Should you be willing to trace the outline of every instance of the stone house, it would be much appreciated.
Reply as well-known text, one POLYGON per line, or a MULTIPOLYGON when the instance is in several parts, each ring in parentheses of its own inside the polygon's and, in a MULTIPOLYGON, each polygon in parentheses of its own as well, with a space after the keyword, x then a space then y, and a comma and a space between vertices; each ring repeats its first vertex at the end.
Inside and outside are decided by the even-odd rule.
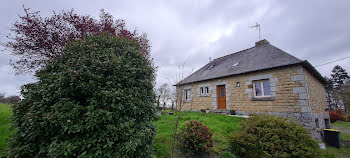
POLYGON ((299 59, 270 44, 267 40, 262 40, 255 43, 254 47, 221 57, 213 60, 175 85, 178 92, 181 92, 181 97, 178 97, 178 101, 182 100, 183 103, 182 110, 207 110, 223 112, 228 112, 232 109, 237 114, 243 114, 264 113, 292 118, 309 129, 314 138, 321 139, 322 135, 321 129, 330 128, 330 123, 326 100, 324 85, 325 81, 321 75, 308 61, 299 59))

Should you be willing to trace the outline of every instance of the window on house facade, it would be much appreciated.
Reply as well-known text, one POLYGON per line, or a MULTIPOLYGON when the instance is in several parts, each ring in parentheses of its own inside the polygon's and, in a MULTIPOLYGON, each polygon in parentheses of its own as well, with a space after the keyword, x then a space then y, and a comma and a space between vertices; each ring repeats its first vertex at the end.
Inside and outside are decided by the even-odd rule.
POLYGON ((324 119, 326 129, 330 129, 330 124, 329 119, 324 119))
POLYGON ((253 83, 254 97, 271 97, 270 84, 269 80, 260 80, 258 81, 254 81, 253 83))
POLYGON ((240 82, 236 82, 236 87, 240 87, 240 82))
POLYGON ((319 119, 315 119, 316 127, 316 128, 320 128, 319 123, 319 119))
POLYGON ((200 87, 200 96, 205 96, 209 95, 209 87, 208 86, 206 87, 200 87))
POLYGON ((190 89, 186 89, 185 91, 184 89, 184 100, 190 100, 190 93, 191 93, 190 89))

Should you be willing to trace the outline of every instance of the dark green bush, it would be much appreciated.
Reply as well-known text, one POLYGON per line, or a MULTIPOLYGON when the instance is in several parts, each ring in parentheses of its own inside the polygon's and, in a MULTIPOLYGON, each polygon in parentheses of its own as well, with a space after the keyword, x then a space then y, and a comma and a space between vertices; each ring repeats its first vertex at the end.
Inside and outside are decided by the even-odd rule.
POLYGON ((241 125, 243 129, 233 134, 229 140, 230 144, 230 149, 235 155, 239 157, 256 158, 260 157, 269 158, 315 158, 319 157, 320 150, 316 141, 308 134, 304 127, 291 120, 287 120, 283 118, 275 116, 265 115, 256 115, 242 122, 241 125))
POLYGON ((153 151, 152 146, 156 130, 154 123, 155 114, 153 85, 154 79, 154 70, 151 59, 140 52, 138 45, 134 42, 107 34, 95 36, 90 36, 69 45, 64 51, 62 56, 49 62, 46 67, 36 73, 38 79, 37 83, 25 85, 22 89, 23 101, 13 106, 13 125, 15 131, 11 138, 8 157, 150 157, 153 151))
POLYGON ((202 123, 196 120, 191 120, 193 121, 187 121, 183 127, 181 132, 179 133, 180 137, 180 145, 185 151, 186 152, 190 154, 199 154, 202 152, 209 152, 213 146, 213 142, 212 137, 213 133, 210 132, 208 127, 203 125, 202 123))
POLYGON ((236 158, 235 155, 230 152, 226 151, 224 152, 219 156, 222 158, 236 158))

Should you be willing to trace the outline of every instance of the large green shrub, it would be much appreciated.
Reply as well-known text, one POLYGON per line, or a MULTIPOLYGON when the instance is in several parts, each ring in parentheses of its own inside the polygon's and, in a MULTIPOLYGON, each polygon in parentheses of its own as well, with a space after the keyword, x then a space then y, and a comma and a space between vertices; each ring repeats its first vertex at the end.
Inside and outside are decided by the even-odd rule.
POLYGON ((196 120, 192 120, 186 122, 181 131, 179 134, 180 141, 180 145, 185 151, 186 152, 190 154, 199 154, 202 152, 209 152, 213 146, 213 142, 212 137, 213 133, 210 132, 208 127, 203 125, 202 123, 196 120))
POLYGON ((291 120, 287 120, 283 118, 275 116, 265 115, 256 115, 242 122, 241 125, 243 129, 233 134, 229 141, 230 141, 230 150, 237 156, 243 158, 261 158, 259 157, 270 158, 315 158, 319 157, 320 151, 317 142, 308 135, 304 127, 291 120))
POLYGON ((90 36, 69 45, 64 51, 62 56, 49 62, 46 67, 36 73, 38 79, 37 83, 25 85, 22 89, 23 101, 13 106, 13 126, 16 132, 12 135, 8 154, 9 157, 150 157, 153 151, 152 145, 156 130, 155 126, 152 122, 155 118, 155 108, 153 104, 155 96, 153 91, 154 71, 151 60, 140 52, 138 45, 134 42, 107 34, 95 36, 90 36))

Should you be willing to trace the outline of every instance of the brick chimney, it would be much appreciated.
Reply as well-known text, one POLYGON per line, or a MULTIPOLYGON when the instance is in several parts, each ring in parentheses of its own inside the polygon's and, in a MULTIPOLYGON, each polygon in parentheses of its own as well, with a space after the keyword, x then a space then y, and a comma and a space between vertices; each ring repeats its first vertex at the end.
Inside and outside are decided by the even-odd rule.
POLYGON ((269 44, 269 42, 265 39, 255 42, 255 46, 261 46, 259 45, 269 44))

